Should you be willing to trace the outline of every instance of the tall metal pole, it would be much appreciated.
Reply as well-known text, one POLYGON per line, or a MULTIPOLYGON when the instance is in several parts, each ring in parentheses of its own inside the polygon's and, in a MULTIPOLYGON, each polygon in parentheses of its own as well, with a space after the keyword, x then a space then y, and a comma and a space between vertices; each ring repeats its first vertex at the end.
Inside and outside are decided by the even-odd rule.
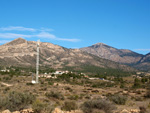
POLYGON ((37 43, 37 53, 36 66, 36 83, 38 83, 39 70, 39 46, 40 40, 38 40, 37 43))

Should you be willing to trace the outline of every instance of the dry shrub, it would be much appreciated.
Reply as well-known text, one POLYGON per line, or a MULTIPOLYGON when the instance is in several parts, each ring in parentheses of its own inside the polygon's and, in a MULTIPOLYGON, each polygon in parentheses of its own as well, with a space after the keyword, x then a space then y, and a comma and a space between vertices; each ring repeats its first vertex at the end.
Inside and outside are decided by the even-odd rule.
POLYGON ((0 109, 9 109, 11 111, 17 111, 22 109, 31 104, 32 104, 32 103, 35 99, 35 98, 32 94, 24 93, 13 91, 14 92, 10 92, 8 96, 2 97, 0 99, 0 109))
POLYGON ((76 110, 78 107, 76 103, 74 102, 76 101, 68 101, 64 102, 64 103, 62 107, 62 109, 67 111, 76 110))
POLYGON ((89 100, 83 103, 82 107, 81 105, 81 109, 82 109, 84 113, 96 113, 97 112, 98 113, 104 111, 102 112, 109 113, 113 113, 113 110, 117 108, 110 102, 110 101, 102 99, 98 98, 100 99, 95 99, 89 100))

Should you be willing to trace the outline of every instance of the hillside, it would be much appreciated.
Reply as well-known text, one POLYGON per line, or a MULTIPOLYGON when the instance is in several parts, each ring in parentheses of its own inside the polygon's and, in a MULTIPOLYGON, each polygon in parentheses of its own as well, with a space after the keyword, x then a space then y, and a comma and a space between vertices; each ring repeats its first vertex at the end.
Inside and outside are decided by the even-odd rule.
MULTIPOLYGON (((88 67, 89 72, 90 67, 101 68, 107 68, 120 69, 126 71, 133 71, 134 69, 127 66, 116 63, 109 60, 104 59, 90 54, 86 52, 84 52, 78 49, 68 49, 51 43, 41 42, 40 45, 40 66, 49 66, 53 68, 65 69, 70 68, 74 70, 83 70, 88 67)), ((9 66, 13 65, 14 66, 35 66, 36 58, 36 42, 32 41, 28 41, 24 39, 20 38, 14 40, 13 41, 0 46, 0 55, 1 53, 0 59, 1 65, 5 65, 9 66)))
POLYGON ((97 56, 101 58, 103 58, 123 64, 129 65, 141 70, 146 70, 146 71, 150 70, 150 68, 148 68, 150 64, 149 56, 150 56, 149 54, 145 55, 139 54, 130 50, 124 49, 118 49, 107 45, 102 43, 98 43, 91 46, 82 48, 79 49, 86 52, 97 56))
POLYGON ((142 57, 142 55, 129 50, 123 49, 117 49, 102 43, 98 43, 96 44, 95 44, 91 46, 83 48, 82 48, 79 50, 85 51, 89 53, 93 54, 102 58, 108 59, 113 61, 125 64, 130 64, 138 62, 142 57))
POLYGON ((148 53, 148 54, 143 56, 139 62, 136 62, 138 63, 134 65, 135 68, 140 69, 145 71, 149 70, 150 72, 150 53, 148 53))

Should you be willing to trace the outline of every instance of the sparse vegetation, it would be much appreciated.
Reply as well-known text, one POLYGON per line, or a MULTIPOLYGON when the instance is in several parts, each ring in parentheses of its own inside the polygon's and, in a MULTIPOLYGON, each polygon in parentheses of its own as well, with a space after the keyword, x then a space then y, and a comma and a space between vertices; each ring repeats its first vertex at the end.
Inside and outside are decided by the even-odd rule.
POLYGON ((100 99, 87 100, 89 101, 84 102, 84 103, 81 108, 83 108, 81 109, 85 112, 83 113, 98 113, 102 112, 109 113, 113 113, 113 111, 116 107, 110 102, 106 100, 102 99, 98 98, 100 99))
POLYGON ((8 96, 2 97, 0 99, 0 108, 3 109, 8 109, 12 111, 16 111, 24 108, 30 104, 32 104, 35 99, 35 98, 32 94, 24 93, 17 92, 13 91, 14 92, 10 92, 8 96))
MULTIPOLYGON (((0 76, 1 81, 0 82, 0 95, 2 95, 0 98, 0 111, 7 109, 9 109, 12 111, 20 110, 25 108, 32 107, 35 113, 49 113, 55 108, 60 108, 63 110, 68 111, 72 110, 81 109, 86 113, 110 113, 115 111, 120 112, 120 105, 125 108, 129 107, 127 106, 133 107, 138 109, 140 105, 141 106, 145 105, 148 112, 150 111, 150 105, 144 103, 149 103, 150 99, 149 84, 149 77, 138 77, 134 76, 134 77, 130 76, 126 77, 112 76, 107 76, 107 74, 103 75, 98 73, 97 74, 89 75, 77 73, 71 73, 60 75, 53 75, 53 77, 56 76, 56 78, 48 78, 40 77, 39 80, 40 82, 37 84, 33 84, 30 82, 32 78, 31 79, 31 74, 24 74, 24 71, 20 71, 20 75, 16 75, 10 76, 9 74, 5 74, 0 76), (11 98, 14 101, 12 98, 17 98, 16 101, 19 102, 19 106, 15 101, 15 105, 8 101, 9 93, 13 93, 11 92, 15 91, 15 95, 22 95, 20 96, 15 96, 11 98), (34 97, 32 98, 27 98, 30 94, 36 96, 36 101, 34 97), (8 87, 8 86, 2 83, 13 85, 8 87), (27 97, 21 96, 27 93, 27 97), (88 79, 88 77, 94 78, 96 79, 88 79), (114 110, 116 105, 118 109, 114 110), (23 101, 27 99, 29 101, 23 101), (26 92, 24 93, 19 93, 21 92, 26 92), (100 97, 104 99, 100 99, 100 97)), ((28 71, 25 73, 29 73, 28 71)))
POLYGON ((146 108, 144 106, 140 106, 139 109, 140 109, 140 113, 146 113, 146 108))
POLYGON ((46 97, 51 98, 59 99, 64 100, 64 96, 59 92, 58 92, 50 91, 52 92, 47 92, 45 95, 46 97))
POLYGON ((146 98, 150 98, 150 89, 148 89, 145 95, 146 98))
POLYGON ((54 108, 52 108, 54 107, 47 104, 48 103, 42 102, 42 101, 37 99, 37 100, 34 101, 32 105, 32 106, 34 113, 51 113, 54 108))
POLYGON ((34 103, 32 105, 32 107, 35 113, 41 113, 43 110, 44 112, 44 110, 46 106, 46 104, 45 104, 39 100, 38 100, 34 101, 34 103))
POLYGON ((141 87, 141 83, 139 79, 135 78, 134 83, 132 87, 135 88, 140 88, 141 87))
POLYGON ((78 107, 75 101, 65 101, 62 107, 63 110, 68 111, 74 110, 78 109, 78 107))
POLYGON ((98 88, 111 87, 112 87, 116 84, 109 82, 95 82, 91 85, 93 86, 91 87, 98 88))
POLYGON ((112 95, 109 97, 108 98, 116 104, 121 105, 125 105, 125 104, 127 100, 127 96, 122 95, 118 94, 114 94, 116 95, 112 95))

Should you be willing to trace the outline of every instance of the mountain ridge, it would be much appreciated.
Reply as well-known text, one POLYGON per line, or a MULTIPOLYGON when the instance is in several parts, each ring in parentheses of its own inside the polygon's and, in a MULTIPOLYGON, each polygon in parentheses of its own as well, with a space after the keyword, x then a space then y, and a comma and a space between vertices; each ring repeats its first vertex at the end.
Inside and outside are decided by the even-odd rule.
MULTIPOLYGON (((132 66, 132 67, 140 69, 141 68, 143 71, 143 68, 140 67, 144 67, 146 66, 143 66, 142 61, 143 58, 144 60, 147 56, 148 58, 146 58, 149 59, 149 53, 147 55, 143 55, 127 49, 118 49, 102 43, 97 43, 95 44, 94 44, 91 46, 81 48, 79 49, 86 52, 97 56, 103 58, 116 62, 118 62, 118 63, 132 66)), ((146 61, 148 61, 147 63, 149 66, 150 62, 149 60, 148 60, 146 61)), ((150 68, 145 69, 148 70, 150 70, 150 68)))
MULTIPOLYGON (((75 69, 82 70, 83 68, 83 66, 93 66, 101 68, 106 68, 119 69, 127 71, 133 71, 134 69, 130 67, 120 64, 114 62, 109 60, 104 59, 80 50, 81 49, 69 49, 50 43, 44 42, 40 42, 40 65, 45 66, 47 66, 46 65, 51 67, 58 68, 71 67, 75 69)), ((35 66, 36 60, 36 42, 34 41, 27 41, 21 38, 19 38, 0 46, 0 55, 1 53, 0 60, 1 64, 10 66, 11 65, 18 65, 31 66, 35 66)))

